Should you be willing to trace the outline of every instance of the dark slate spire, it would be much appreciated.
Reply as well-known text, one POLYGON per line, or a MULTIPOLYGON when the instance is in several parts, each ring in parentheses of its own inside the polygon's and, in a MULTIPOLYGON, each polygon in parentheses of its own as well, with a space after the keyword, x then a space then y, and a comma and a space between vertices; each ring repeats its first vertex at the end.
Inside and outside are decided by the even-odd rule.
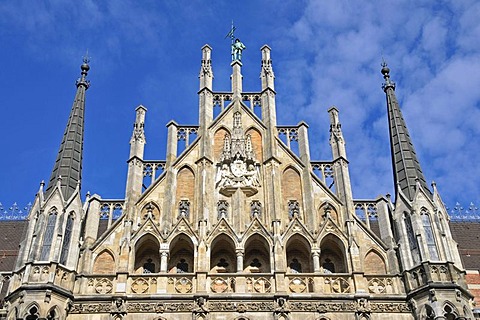
POLYGON ((61 191, 65 199, 68 199, 74 192, 81 179, 83 145, 84 125, 85 93, 91 84, 86 78, 88 72, 90 68, 88 64, 90 59, 85 55, 81 69, 81 76, 76 82, 77 91, 74 100, 72 108, 53 170, 46 190, 47 197, 54 188, 59 178, 60 178, 61 191))
POLYGON ((424 191, 429 192, 429 190, 414 149, 405 121, 403 117, 395 94, 395 83, 390 78, 389 74, 390 70, 387 66, 386 62, 383 62, 381 72, 383 74, 385 81, 382 88, 386 94, 388 118, 389 122, 390 141, 393 167, 394 174, 395 190, 397 192, 399 188, 406 196, 409 200, 413 200, 416 188, 417 179, 424 191))

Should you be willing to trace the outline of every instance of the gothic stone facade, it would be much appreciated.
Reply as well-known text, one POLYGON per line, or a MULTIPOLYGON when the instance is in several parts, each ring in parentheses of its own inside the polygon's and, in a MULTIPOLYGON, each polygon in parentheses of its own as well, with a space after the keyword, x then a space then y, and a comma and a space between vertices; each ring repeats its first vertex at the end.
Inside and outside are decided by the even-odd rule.
POLYGON ((349 174, 349 166, 337 108, 329 109, 332 159, 327 161, 310 160, 308 124, 281 126, 276 123, 274 76, 268 45, 261 48, 261 92, 242 91, 241 60, 232 61, 231 92, 215 92, 212 86, 211 48, 207 45, 202 48, 199 99, 199 126, 182 126, 173 121, 169 123, 166 160, 147 160, 143 158, 145 142, 144 127, 147 108, 138 106, 132 135, 125 199, 104 199, 98 195, 88 195, 85 201, 79 196, 83 140, 83 114, 87 82, 88 60, 83 64, 72 111, 52 176, 45 190, 42 183, 29 216, 27 232, 8 286, 4 316, 8 319, 147 319, 210 320, 257 319, 325 320, 352 319, 473 319, 470 303, 473 296, 466 290, 465 275, 456 245, 450 233, 447 213, 435 186, 432 193, 426 185, 394 93, 395 88, 386 65, 382 70, 390 122, 396 188, 395 203, 387 196, 369 200, 353 200, 349 174))

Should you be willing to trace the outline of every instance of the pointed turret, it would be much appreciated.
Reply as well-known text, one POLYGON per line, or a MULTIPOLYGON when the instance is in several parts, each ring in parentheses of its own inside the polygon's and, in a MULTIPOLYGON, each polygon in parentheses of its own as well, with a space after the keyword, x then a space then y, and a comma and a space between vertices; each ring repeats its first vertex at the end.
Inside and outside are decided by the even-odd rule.
POLYGON ((391 150, 395 188, 396 193, 401 190, 404 195, 412 201, 416 190, 417 181, 426 192, 430 192, 425 179, 415 152, 413 144, 409 135, 407 127, 399 106, 395 93, 395 84, 390 78, 390 70, 385 62, 383 62, 381 72, 383 74, 385 81, 382 86, 382 88, 386 94, 391 150))
POLYGON ((85 93, 91 84, 86 78, 89 68, 89 59, 85 55, 81 69, 81 76, 76 82, 77 90, 69 118, 59 150, 57 157, 46 191, 46 197, 53 189, 61 176, 61 183, 60 187, 64 198, 66 201, 74 192, 81 179, 83 145, 84 127, 85 93))

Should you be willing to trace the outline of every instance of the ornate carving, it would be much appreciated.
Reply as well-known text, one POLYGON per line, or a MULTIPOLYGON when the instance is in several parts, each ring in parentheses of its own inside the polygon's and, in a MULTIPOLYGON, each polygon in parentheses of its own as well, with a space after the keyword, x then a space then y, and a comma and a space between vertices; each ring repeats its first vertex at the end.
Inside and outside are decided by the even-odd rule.
POLYGON ((93 287, 95 292, 101 294, 106 294, 112 292, 113 286, 112 281, 106 278, 101 278, 97 279, 89 279, 88 285, 89 287, 93 287))
POLYGON ((239 188, 248 196, 256 194, 260 186, 259 173, 260 164, 255 159, 252 143, 250 135, 244 135, 241 122, 241 113, 237 111, 234 115, 233 133, 231 139, 227 134, 224 139, 224 146, 220 161, 217 165, 216 186, 223 195, 230 196, 239 188))
POLYGON ((259 293, 270 293, 271 291, 271 281, 264 277, 248 277, 246 280, 247 286, 247 290, 248 292, 259 293))
POLYGON ((392 279, 388 278, 373 278, 368 281, 368 288, 370 293, 378 294, 387 293, 393 293, 393 283, 392 279))

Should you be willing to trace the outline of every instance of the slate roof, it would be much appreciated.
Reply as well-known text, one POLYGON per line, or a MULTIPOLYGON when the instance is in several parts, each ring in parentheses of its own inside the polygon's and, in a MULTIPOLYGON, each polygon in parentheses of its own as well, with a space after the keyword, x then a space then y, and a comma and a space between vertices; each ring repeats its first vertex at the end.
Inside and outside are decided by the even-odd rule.
POLYGON ((27 226, 28 222, 25 220, 18 221, 0 221, 0 272, 5 272, 12 271, 14 267, 17 257, 20 243, 25 236, 27 226))
POLYGON ((455 221, 450 223, 450 227, 453 238, 458 242, 458 246, 463 262, 465 269, 469 269, 480 270, 480 222, 455 221))

